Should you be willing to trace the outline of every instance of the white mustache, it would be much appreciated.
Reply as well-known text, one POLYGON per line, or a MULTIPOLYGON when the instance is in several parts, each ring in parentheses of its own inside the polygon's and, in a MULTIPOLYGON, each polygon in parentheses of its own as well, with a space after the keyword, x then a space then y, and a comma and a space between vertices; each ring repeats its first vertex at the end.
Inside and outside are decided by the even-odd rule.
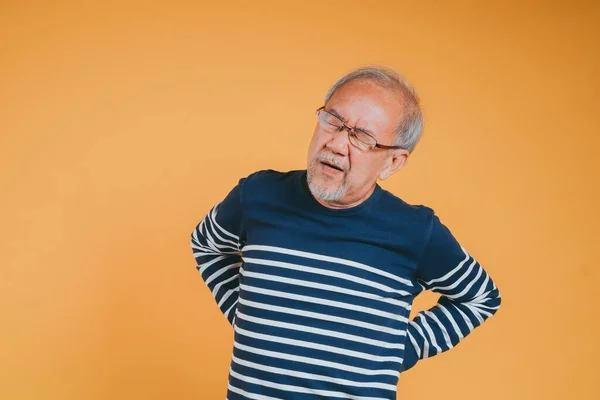
POLYGON ((345 171, 349 168, 348 167, 345 162, 338 160, 330 153, 321 153, 316 156, 316 161, 325 161, 338 167, 345 171))

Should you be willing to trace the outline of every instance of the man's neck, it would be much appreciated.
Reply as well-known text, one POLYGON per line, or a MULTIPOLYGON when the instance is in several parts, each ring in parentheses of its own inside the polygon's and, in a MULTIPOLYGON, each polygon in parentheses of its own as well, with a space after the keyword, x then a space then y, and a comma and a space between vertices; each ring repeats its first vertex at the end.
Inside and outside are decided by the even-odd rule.
POLYGON ((367 200, 373 193, 375 189, 376 185, 373 185, 368 191, 357 199, 353 197, 350 193, 338 200, 334 201, 326 201, 319 198, 313 195, 317 202, 324 206, 328 208, 335 209, 345 209, 355 207, 361 204, 367 200))

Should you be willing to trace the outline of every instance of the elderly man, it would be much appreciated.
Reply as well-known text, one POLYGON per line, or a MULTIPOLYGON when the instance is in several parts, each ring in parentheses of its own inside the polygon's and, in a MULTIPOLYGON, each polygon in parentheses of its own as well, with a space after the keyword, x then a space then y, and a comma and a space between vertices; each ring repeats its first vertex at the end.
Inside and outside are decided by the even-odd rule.
POLYGON ((388 68, 370 67, 356 70, 341 78, 328 92, 323 106, 317 110, 317 122, 308 153, 307 169, 283 173, 271 170, 260 171, 240 180, 223 201, 217 203, 193 232, 191 244, 200 274, 235 331, 227 399, 395 399, 399 374, 415 365, 417 361, 449 350, 500 308, 500 295, 495 283, 477 261, 461 246, 430 207, 408 204, 376 184, 404 166, 419 139, 423 124, 417 94, 399 74, 388 68), (442 295, 436 305, 409 320, 413 299, 426 288, 442 295))

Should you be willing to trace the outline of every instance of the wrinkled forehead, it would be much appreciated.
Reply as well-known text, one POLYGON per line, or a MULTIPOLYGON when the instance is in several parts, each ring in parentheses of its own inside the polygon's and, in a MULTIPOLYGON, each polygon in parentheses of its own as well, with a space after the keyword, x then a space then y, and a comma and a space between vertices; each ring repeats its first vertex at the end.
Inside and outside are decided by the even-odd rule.
POLYGON ((338 89, 331 97, 325 106, 328 111, 337 116, 347 124, 364 130, 372 134, 379 140, 385 140, 392 136, 402 117, 402 106, 397 94, 394 90, 370 81, 353 81, 347 83, 338 89))

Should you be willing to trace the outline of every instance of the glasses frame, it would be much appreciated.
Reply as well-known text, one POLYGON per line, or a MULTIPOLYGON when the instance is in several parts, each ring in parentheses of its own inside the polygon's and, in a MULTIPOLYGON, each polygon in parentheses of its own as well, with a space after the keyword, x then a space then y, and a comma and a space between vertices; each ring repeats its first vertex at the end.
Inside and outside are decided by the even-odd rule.
POLYGON ((372 148, 387 149, 405 149, 401 146, 379 144, 375 138, 371 135, 364 131, 360 129, 355 127, 351 127, 345 124, 341 118, 325 110, 325 105, 315 110, 317 115, 322 111, 335 118, 340 121, 341 125, 337 130, 338 133, 346 129, 348 130, 349 134, 351 134, 355 131, 359 131, 364 134, 372 138, 375 143, 372 148))

